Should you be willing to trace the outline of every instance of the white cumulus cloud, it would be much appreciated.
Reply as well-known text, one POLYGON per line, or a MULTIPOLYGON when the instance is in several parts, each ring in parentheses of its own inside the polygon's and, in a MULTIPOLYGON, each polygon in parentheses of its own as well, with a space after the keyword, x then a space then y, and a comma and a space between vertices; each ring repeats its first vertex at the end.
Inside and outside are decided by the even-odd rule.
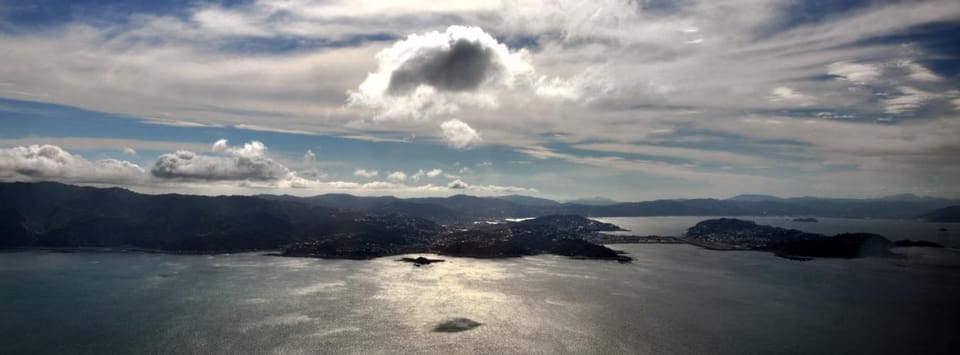
POLYGON ((278 180, 288 177, 290 172, 286 167, 266 157, 246 157, 242 156, 226 157, 201 155, 191 151, 182 150, 176 152, 161 155, 151 169, 151 174, 155 177, 161 179, 206 180, 248 180, 261 181, 278 180))
POLYGON ((457 119, 452 119, 446 121, 441 124, 442 135, 444 140, 450 147, 463 150, 472 148, 478 145, 482 142, 482 139, 477 131, 464 122, 457 119))
POLYGON ((393 181, 401 182, 406 180, 408 176, 404 173, 400 171, 395 171, 387 175, 387 179, 393 181))
POLYGON ((415 174, 410 177, 414 181, 418 181, 422 178, 426 176, 427 177, 434 178, 443 174, 443 169, 436 168, 428 171, 421 170, 423 169, 418 170, 415 174))
POLYGON ((266 145, 258 141, 253 141, 246 143, 241 146, 229 146, 227 139, 220 139, 214 143, 211 150, 214 152, 224 152, 234 156, 251 158, 254 157, 262 157, 266 155, 267 149, 266 145))
POLYGON ((476 185, 467 183, 460 179, 455 179, 447 184, 447 188, 451 190, 462 190, 485 194, 494 193, 527 193, 538 192, 537 189, 512 186, 486 185, 476 185))
POLYGON ((104 159, 91 162, 79 155, 72 154, 58 146, 52 145, 29 145, 0 149, 0 179, 7 181, 31 181, 38 180, 121 183, 138 181, 144 178, 144 169, 133 163, 126 161, 114 159, 104 159))
POLYGON ((244 180, 259 181, 270 181, 288 178, 292 174, 289 169, 267 156, 267 148, 262 142, 252 141, 239 146, 230 146, 227 140, 221 139, 214 143, 210 150, 228 155, 224 156, 203 155, 187 150, 179 150, 175 152, 161 155, 155 163, 150 172, 153 177, 160 179, 197 180, 217 181, 221 180, 234 181, 244 180))
POLYGON ((479 27, 451 26, 443 32, 435 31, 422 34, 413 34, 378 53, 376 57, 379 64, 377 71, 369 74, 356 90, 349 91, 348 105, 373 108, 381 111, 377 117, 382 119, 423 118, 459 111, 462 105, 491 108, 498 105, 496 97, 487 92, 493 89, 513 87, 519 77, 533 73, 533 67, 529 62, 525 51, 513 51, 479 27))

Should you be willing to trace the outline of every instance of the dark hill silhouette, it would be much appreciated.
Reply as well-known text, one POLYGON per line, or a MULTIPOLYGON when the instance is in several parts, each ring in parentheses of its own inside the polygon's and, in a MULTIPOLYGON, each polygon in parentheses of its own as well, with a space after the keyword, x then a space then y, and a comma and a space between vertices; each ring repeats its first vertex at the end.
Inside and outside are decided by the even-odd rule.
MULTIPOLYGON (((630 260, 603 246, 584 240, 603 230, 617 230, 618 227, 577 216, 553 216, 516 223, 493 226, 481 225, 466 229, 462 226, 444 227, 428 219, 389 213, 369 213, 313 205, 300 198, 282 197, 266 198, 239 196, 143 195, 126 190, 72 186, 55 183, 0 183, 0 247, 91 247, 134 248, 176 252, 194 252, 199 253, 262 250, 282 250, 282 255, 340 258, 367 258, 405 253, 431 252, 462 256, 495 257, 550 253, 575 257, 630 260)), ((446 211, 446 207, 390 198, 358 198, 347 195, 327 195, 312 201, 345 200, 351 206, 386 211, 414 206, 427 211, 446 211)), ((456 208, 468 208, 486 200, 466 195, 444 200, 456 208)), ((486 205, 489 211, 513 205, 508 201, 496 200, 486 205)))

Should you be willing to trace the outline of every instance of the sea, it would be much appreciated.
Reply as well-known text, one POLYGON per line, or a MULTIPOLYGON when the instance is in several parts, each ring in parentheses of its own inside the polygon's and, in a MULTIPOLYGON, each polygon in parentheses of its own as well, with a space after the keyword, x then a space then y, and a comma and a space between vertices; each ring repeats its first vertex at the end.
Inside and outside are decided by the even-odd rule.
MULTIPOLYGON (((551 255, 493 260, 422 255, 446 261, 418 267, 397 261, 398 256, 364 260, 329 260, 270 256, 260 253, 209 255, 178 255, 109 251, 8 251, 0 253, 0 354, 623 354, 960 354, 960 251, 954 248, 898 248, 905 258, 819 259, 804 262, 783 259, 764 252, 706 250, 688 245, 650 244, 609 245, 635 258, 631 264, 594 260, 575 260, 551 255), (438 323, 464 317, 482 325, 459 332, 436 332, 438 323)), ((756 222, 828 234, 859 231, 881 233, 892 239, 922 239, 956 247, 960 225, 879 220, 820 219, 819 223, 793 222, 785 218, 757 217, 756 222)), ((676 235, 705 217, 651 217, 647 218, 602 218, 640 235, 676 235)))

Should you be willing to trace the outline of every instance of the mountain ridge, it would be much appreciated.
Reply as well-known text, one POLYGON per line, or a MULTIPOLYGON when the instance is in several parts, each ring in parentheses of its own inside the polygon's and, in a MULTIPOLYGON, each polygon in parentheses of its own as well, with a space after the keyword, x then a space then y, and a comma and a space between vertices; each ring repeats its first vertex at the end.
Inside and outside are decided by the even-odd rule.
POLYGON ((338 194, 326 194, 310 197, 278 197, 274 195, 260 195, 261 198, 297 200, 331 208, 339 208, 370 212, 391 212, 432 219, 442 223, 453 223, 492 219, 536 217, 551 214, 573 214, 594 217, 694 216, 803 216, 859 218, 913 219, 924 213, 955 204, 960 204, 960 201, 936 198, 894 199, 887 198, 859 199, 804 197, 782 198, 765 195, 741 195, 726 199, 703 198, 685 199, 668 199, 595 205, 556 201, 528 196, 514 195, 495 197, 481 197, 465 195, 455 195, 448 197, 399 198, 393 197, 366 197, 338 194))

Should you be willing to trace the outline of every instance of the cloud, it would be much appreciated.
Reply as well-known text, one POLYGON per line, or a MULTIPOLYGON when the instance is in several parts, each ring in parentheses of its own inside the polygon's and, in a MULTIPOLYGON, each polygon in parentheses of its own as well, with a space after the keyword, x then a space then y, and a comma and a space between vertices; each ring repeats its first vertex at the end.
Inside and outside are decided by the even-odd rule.
POLYGON ((424 52, 418 56, 405 61, 391 73, 386 93, 393 95, 402 95, 410 92, 420 85, 428 85, 441 92, 454 91, 475 91, 482 85, 498 76, 502 69, 499 64, 494 58, 495 54, 493 49, 480 42, 459 37, 449 44, 449 48, 439 48, 424 52))
POLYGON ((475 185, 467 183, 459 179, 455 179, 447 184, 447 188, 451 190, 462 190, 486 194, 495 193, 534 193, 539 191, 537 189, 511 186, 487 185, 475 185))
POLYGON ((355 176, 367 178, 371 178, 375 177, 379 175, 379 172, 375 170, 358 169, 354 171, 353 175, 355 176))
POLYGON ((447 187, 451 189, 466 189, 470 186, 469 185, 459 179, 457 179, 448 183, 447 187))
POLYGON ((479 27, 451 26, 442 32, 437 31, 411 35, 376 54, 378 68, 376 72, 370 73, 357 89, 348 92, 348 105, 380 109, 377 119, 408 118, 420 119, 459 111, 462 105, 490 108, 498 105, 496 97, 486 91, 513 87, 518 78, 533 73, 533 67, 528 61, 526 51, 513 51, 479 27))
POLYGON ((880 78, 881 74, 880 66, 869 64, 864 64, 844 61, 842 62, 836 62, 828 65, 828 74, 836 76, 848 81, 860 84, 870 83, 875 81, 880 78))
POLYGON ((316 161, 316 156, 314 152, 311 151, 313 150, 308 149, 305 154, 304 153, 303 160, 304 162, 309 164, 317 162, 316 161))
POLYGON ((785 86, 773 88, 768 98, 771 102, 781 102, 798 105, 799 106, 808 106, 815 103, 815 99, 811 96, 803 94, 785 86))
POLYGON ((91 162, 78 155, 71 154, 57 145, 31 145, 0 149, 0 179, 7 181, 23 181, 46 180, 78 182, 130 183, 144 179, 144 169, 137 165, 128 161, 113 159, 103 159, 91 162))
POLYGON ((175 152, 161 155, 150 170, 152 176, 162 179, 198 180, 216 181, 220 180, 233 181, 249 180, 254 181, 272 181, 288 178, 291 173, 289 169, 267 156, 267 148, 262 142, 252 141, 239 146, 230 146, 227 140, 221 139, 214 143, 211 148, 212 152, 224 153, 230 156, 214 156, 202 155, 186 150, 179 150, 175 152))
POLYGON ((770 164, 770 160, 765 158, 746 154, 723 151, 712 147, 708 149, 699 149, 665 146, 637 144, 597 143, 587 143, 583 144, 575 144, 570 147, 587 151, 617 153, 689 160, 693 162, 706 163, 719 163, 735 164, 741 166, 762 166, 770 164))
POLYGON ((296 174, 297 177, 301 177, 305 179, 314 180, 324 179, 329 177, 329 175, 315 168, 311 168, 305 170, 297 171, 296 174))
POLYGON ((425 172, 421 169, 420 169, 414 174, 410 176, 411 180, 415 181, 419 181, 424 175, 425 177, 425 172))
POLYGON ((472 148, 480 144, 482 140, 478 132, 464 122, 457 119, 453 119, 445 121, 441 124, 442 136, 445 142, 452 148, 463 150, 472 148))
POLYGON ((406 180, 408 176, 404 173, 400 171, 395 171, 387 175, 387 179, 393 181, 401 182, 406 180))
POLYGON ((421 168, 418 172, 411 176, 412 181, 418 181, 425 176, 427 177, 434 178, 443 174, 443 170, 437 168, 427 171, 422 170, 421 168))
POLYGON ((569 78, 550 77, 540 76, 534 84, 534 92, 537 96, 552 99, 558 99, 570 101, 581 101, 584 103, 588 103, 600 98, 608 96, 615 92, 617 87, 616 81, 605 66, 591 66, 576 75, 569 78))
POLYGON ((138 155, 137 154, 137 151, 130 147, 123 147, 122 152, 127 155, 134 156, 138 155))
POLYGON ((229 146, 227 139, 220 139, 213 144, 211 151, 216 152, 224 152, 234 156, 252 158, 266 156, 267 148, 262 142, 256 141, 245 143, 241 146, 229 146))
MULTIPOLYGON (((605 40, 624 41, 629 40, 631 25, 640 21, 639 12, 635 2, 628 0, 596 0, 592 1, 570 0, 505 0, 502 15, 506 24, 512 31, 529 35, 540 34, 552 34, 570 42, 589 40, 605 40)), ((666 30, 677 33, 683 29, 679 27, 666 30)))
MULTIPOLYGON (((34 31, 15 27, 0 36, 0 48, 18 48, 0 54, 3 96, 34 100, 17 92, 47 95, 44 101, 172 123, 183 122, 211 127, 253 127, 254 122, 282 132, 309 132, 376 139, 402 137, 396 133, 410 129, 410 122, 378 120, 375 127, 344 124, 376 115, 431 118, 421 129, 435 130, 435 125, 454 116, 482 129, 484 144, 525 147, 601 142, 642 142, 649 145, 672 143, 694 149, 727 148, 762 159, 776 143, 750 144, 751 150, 738 149, 761 138, 740 128, 778 130, 778 141, 799 141, 818 146, 806 158, 819 161, 837 158, 830 141, 812 140, 832 132, 801 133, 792 120, 819 122, 815 126, 828 126, 813 111, 827 112, 870 133, 876 115, 901 115, 887 126, 901 126, 913 120, 955 120, 960 103, 944 92, 955 88, 956 79, 939 71, 950 57, 941 46, 926 46, 932 38, 911 35, 927 25, 955 21, 959 11, 954 1, 920 1, 855 4, 851 10, 815 20, 800 18, 781 0, 727 1, 689 0, 662 6, 657 2, 629 0, 506 0, 498 13, 495 2, 444 2, 423 10, 406 4, 373 1, 251 0, 235 6, 194 5, 172 14, 131 14, 129 23, 92 23, 81 17, 34 31), (516 74, 512 88, 501 81, 504 71, 484 68, 485 81, 444 82, 445 76, 409 61, 393 62, 401 72, 391 93, 392 71, 378 67, 390 59, 373 57, 396 46, 393 39, 437 29, 444 36, 449 22, 480 26, 516 57, 529 48, 523 59, 537 74, 516 74), (379 104, 344 107, 344 92, 364 94, 358 84, 383 71, 379 104), (770 90, 782 87, 816 99, 816 110, 795 110, 786 117, 770 117, 770 108, 796 104, 770 90), (582 103, 592 96, 589 106, 538 99, 543 97, 582 103), (658 136, 651 133, 661 128, 672 132, 658 136), (532 76, 534 95, 525 87, 532 76), (829 72, 837 80, 818 80, 829 72), (710 134, 717 131, 728 133, 727 138, 710 134), (923 93, 899 90, 902 85, 923 93), (944 95, 937 99, 924 99, 930 94, 944 95), (363 40, 372 33, 380 39, 363 40), (63 56, 64 51, 84 56, 63 56)), ((71 149, 85 149, 94 142, 116 152, 125 145, 143 151, 208 151, 209 143, 197 148, 188 142, 159 142, 153 148, 135 142, 80 139, 70 145, 51 140, 1 144, 8 147, 43 142, 71 149)), ((444 62, 433 46, 410 47, 409 58, 428 58, 435 63, 444 62)), ((806 187, 789 169, 771 168, 768 174, 806 187)), ((851 128, 848 136, 830 137, 853 144, 871 138, 851 128)), ((882 137, 906 148, 927 143, 924 139, 901 141, 894 135, 882 137)), ((913 170, 917 176, 931 176, 942 165, 932 164, 913 170)), ((651 171, 685 168, 683 164, 650 165, 651 171)), ((956 148, 928 152, 941 158, 956 156, 956 148)), ((537 160, 536 176, 553 167, 537 160)), ((651 182, 641 177, 619 185, 651 182)), ((886 147, 871 144, 865 153, 886 147)), ((489 45, 476 52, 489 55, 489 45)), ((451 49, 458 40, 445 39, 451 49)))
POLYGON ((886 113, 896 115, 908 114, 913 112, 920 108, 926 102, 941 97, 941 95, 923 91, 915 88, 905 86, 901 86, 896 89, 901 94, 883 101, 885 106, 884 111, 886 113))
POLYGON ((150 171, 154 177, 163 179, 204 180, 214 181, 219 180, 228 180, 235 181, 242 180, 265 181, 278 180, 288 177, 290 171, 282 165, 266 157, 246 157, 242 156, 226 157, 200 155, 191 151, 182 150, 174 153, 163 154, 158 159, 150 171))
POLYGON ((172 151, 181 149, 196 150, 205 150, 209 148, 209 144, 205 143, 199 143, 175 141, 157 141, 117 138, 85 137, 25 137, 23 138, 0 138, 0 146, 12 147, 13 146, 26 146, 36 144, 40 142, 51 145, 55 145, 67 150, 111 150, 124 151, 126 148, 135 146, 142 150, 161 151, 172 151))
POLYGON ((911 60, 904 60, 897 63, 897 66, 906 70, 908 78, 916 81, 927 82, 937 82, 942 80, 942 78, 934 73, 929 69, 911 60))

